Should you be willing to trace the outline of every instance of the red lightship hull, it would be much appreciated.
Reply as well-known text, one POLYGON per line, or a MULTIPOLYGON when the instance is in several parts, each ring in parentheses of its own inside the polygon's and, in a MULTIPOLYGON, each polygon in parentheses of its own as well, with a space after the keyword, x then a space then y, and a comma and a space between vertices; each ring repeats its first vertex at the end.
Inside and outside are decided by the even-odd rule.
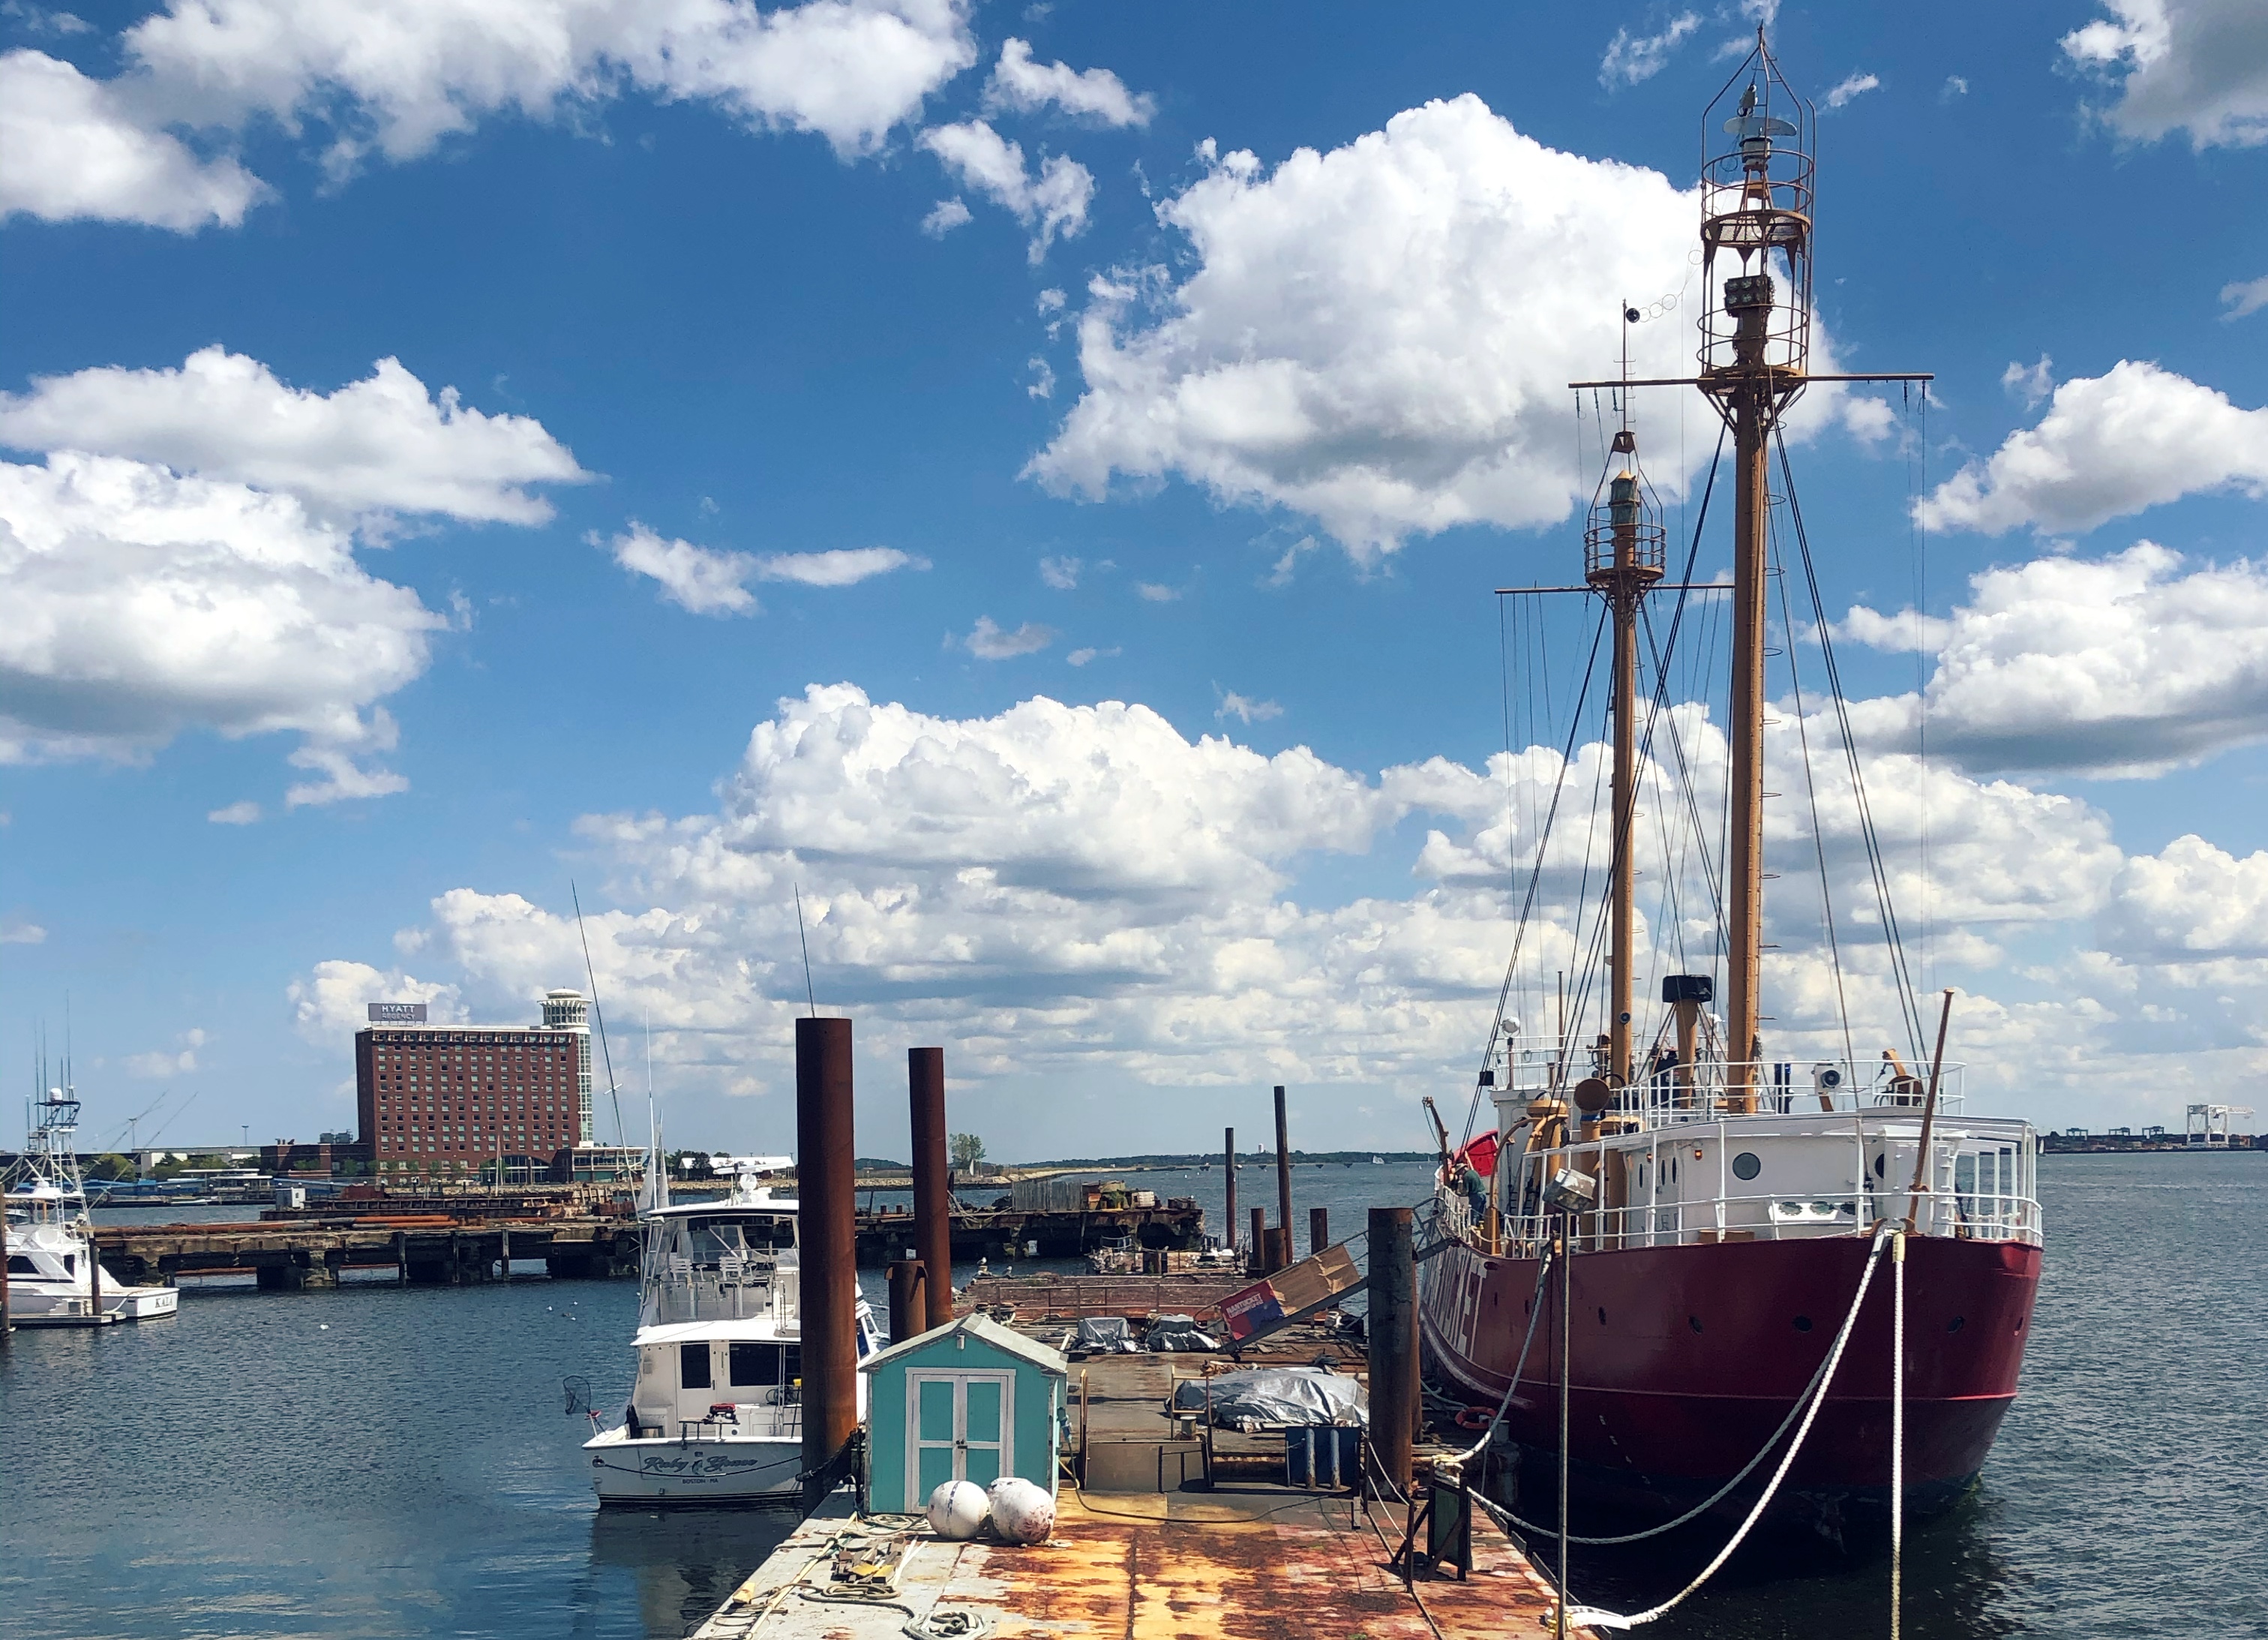
MULTIPOLYGON (((1867 1237, 1825 1237, 1579 1252, 1572 1261, 1570 1474, 1579 1493, 1622 1518, 1668 1518, 1716 1492, 1765 1446, 1819 1366, 1851 1305, 1871 1244, 1867 1237)), ((1948 1506, 1975 1481, 2014 1396, 2039 1278, 2041 1248, 2021 1241, 1910 1237, 1906 1276, 1905 1507, 1918 1516, 1948 1506)), ((1892 1270, 1885 1252, 1823 1404, 1772 1512, 1832 1534, 1886 1508, 1890 1472, 1892 1270)), ((1461 1245, 1426 1262, 1420 1318, 1430 1364, 1468 1400, 1494 1410, 1514 1370, 1535 1291, 1537 1260, 1491 1256, 1461 1245)), ((1558 1452, 1559 1276, 1548 1282, 1527 1368, 1504 1421, 1512 1439, 1534 1453, 1558 1452)), ((1778 1450, 1720 1509, 1747 1508, 1778 1461, 1778 1450)))

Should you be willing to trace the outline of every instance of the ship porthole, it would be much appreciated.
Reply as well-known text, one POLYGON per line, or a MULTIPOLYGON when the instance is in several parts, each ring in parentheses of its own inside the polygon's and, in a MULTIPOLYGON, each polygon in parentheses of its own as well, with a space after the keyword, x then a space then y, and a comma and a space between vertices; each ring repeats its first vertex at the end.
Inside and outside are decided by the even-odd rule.
POLYGON ((1731 1164, 1733 1174, 1743 1180, 1751 1180, 1756 1178, 1761 1170, 1761 1159, 1756 1153, 1744 1151, 1735 1156, 1731 1164))
POLYGON ((1689 1316, 1689 1326, 1695 1333, 1700 1333, 1703 1330, 1703 1325, 1697 1316, 1689 1316))
POLYGON ((1948 1324, 1947 1330, 1948 1333, 1959 1333, 1965 1324, 1965 1317, 1956 1316, 1948 1324))
POLYGON ((1808 1316, 1798 1315, 1793 1319, 1793 1325, 1795 1330, 1800 1333, 1808 1333, 1812 1328, 1812 1322, 1808 1316))
POLYGON ((1607 1322, 1607 1315, 1602 1306, 1597 1310, 1598 1322, 1603 1326, 1607 1322))

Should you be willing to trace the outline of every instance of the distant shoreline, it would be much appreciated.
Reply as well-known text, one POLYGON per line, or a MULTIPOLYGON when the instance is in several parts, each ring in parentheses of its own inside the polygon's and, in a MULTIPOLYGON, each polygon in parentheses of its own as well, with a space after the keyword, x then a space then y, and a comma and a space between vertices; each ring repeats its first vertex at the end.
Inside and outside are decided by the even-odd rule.
MULTIPOLYGON (((982 1174, 955 1177, 956 1186, 971 1188, 990 1183, 1002 1184, 1070 1172, 1123 1175, 1217 1167, 1222 1160, 1219 1152, 1200 1153, 1159 1153, 1100 1158, 1079 1158, 1026 1164, 989 1165, 982 1174)), ((1434 1151, 1383 1151, 1359 1149, 1312 1152, 1293 1149, 1290 1158, 1294 1168, 1368 1165, 1374 1156, 1386 1163, 1429 1163, 1437 1159, 1434 1151)), ((861 1157, 857 1162, 856 1181, 861 1188, 910 1187, 909 1165, 887 1159, 861 1157)), ((1272 1171, 1276 1164, 1273 1152, 1239 1152, 1240 1171, 1256 1168, 1272 1171)))

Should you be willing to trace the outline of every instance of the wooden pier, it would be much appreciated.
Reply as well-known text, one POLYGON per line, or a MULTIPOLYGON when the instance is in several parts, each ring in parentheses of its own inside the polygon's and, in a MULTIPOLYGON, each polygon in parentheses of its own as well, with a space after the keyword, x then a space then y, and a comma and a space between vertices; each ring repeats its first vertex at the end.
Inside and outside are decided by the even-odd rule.
MULTIPOLYGON (((122 1282, 172 1285, 181 1278, 254 1275, 263 1290, 334 1288, 349 1271, 390 1271, 407 1284, 468 1284, 501 1278, 508 1262, 539 1261, 556 1278, 635 1278, 639 1269, 641 1227, 628 1216, 545 1212, 486 1216, 482 1203, 450 1200, 448 1211, 401 1212, 391 1202, 353 1203, 340 1208, 280 1211, 257 1223, 97 1226, 99 1260, 122 1282)), ((1202 1237, 1203 1216, 1199 1209, 1160 1208, 1075 1213, 985 1212, 953 1215, 954 1256, 1014 1262, 1036 1243, 1043 1257, 1066 1257, 1123 1236, 1162 1252, 1195 1245, 1202 1237)), ((856 1236, 859 1264, 879 1268, 912 1239, 910 1215, 859 1215, 856 1236)))
POLYGON ((437 1216, 97 1227, 96 1240, 101 1264, 122 1282, 175 1285, 180 1278, 254 1275, 261 1289, 288 1291, 335 1287, 348 1271, 384 1271, 409 1284, 470 1284, 502 1278, 514 1261, 541 1260, 553 1278, 635 1277, 640 1263, 640 1230, 634 1222, 618 1217, 461 1220, 437 1216))

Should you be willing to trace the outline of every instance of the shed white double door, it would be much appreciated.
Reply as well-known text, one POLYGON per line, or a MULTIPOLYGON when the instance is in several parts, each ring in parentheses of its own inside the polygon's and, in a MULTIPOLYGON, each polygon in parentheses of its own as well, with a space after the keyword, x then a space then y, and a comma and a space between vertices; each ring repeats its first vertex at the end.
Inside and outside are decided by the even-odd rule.
POLYGON ((907 1494, 903 1505, 909 1512, 921 1512, 935 1488, 947 1481, 967 1481, 985 1488, 1003 1475, 1013 1473, 1013 1407, 1015 1374, 1010 1371, 916 1370, 906 1372, 907 1494))

